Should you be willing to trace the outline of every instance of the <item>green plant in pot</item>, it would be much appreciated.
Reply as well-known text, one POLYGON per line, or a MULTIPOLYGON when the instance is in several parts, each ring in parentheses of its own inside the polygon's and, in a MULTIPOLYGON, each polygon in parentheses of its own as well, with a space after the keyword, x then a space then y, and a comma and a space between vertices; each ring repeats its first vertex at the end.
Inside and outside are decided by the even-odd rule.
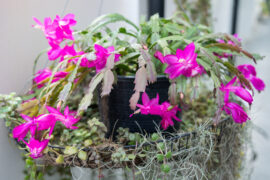
MULTIPOLYGON (((85 166, 95 168, 99 167, 100 161, 107 161, 110 157, 117 158, 119 154, 112 154, 120 145, 105 137, 115 136, 118 128, 125 138, 121 140, 125 144, 138 145, 146 140, 141 135, 162 131, 178 134, 179 130, 178 122, 180 122, 179 112, 185 114, 187 102, 196 101, 201 94, 202 89, 212 92, 210 98, 216 103, 212 119, 213 125, 218 125, 223 115, 230 116, 237 123, 245 123, 249 118, 242 105, 235 102, 235 95, 250 104, 254 101, 251 92, 253 87, 259 91, 263 90, 265 85, 262 80, 257 77, 255 69, 251 64, 246 64, 236 67, 227 60, 234 56, 243 56, 255 61, 262 58, 258 55, 249 53, 241 47, 240 39, 235 35, 219 33, 212 33, 208 27, 201 25, 193 25, 183 12, 167 20, 156 15, 152 16, 149 21, 144 21, 138 26, 119 14, 110 14, 99 17, 83 30, 75 31, 71 28, 76 24, 73 14, 69 14, 62 18, 57 15, 55 19, 45 18, 43 23, 35 18, 36 23, 35 27, 43 31, 50 46, 47 55, 51 65, 34 73, 33 84, 28 92, 22 96, 22 103, 16 101, 17 107, 6 110, 1 113, 11 118, 8 124, 12 131, 13 138, 25 144, 32 158, 38 158, 52 154, 56 164, 60 164, 64 162, 73 162, 75 158, 81 159, 85 166), (123 22, 125 24, 116 30, 112 30, 109 24, 123 22), (66 146, 56 151, 54 145, 66 146), (125 127, 129 129, 130 134, 124 132, 125 127), (103 153, 104 149, 109 150, 109 154, 103 153)), ((126 165, 134 160, 141 163, 145 158, 142 153, 140 157, 122 154, 119 162, 126 165)), ((8 101, 3 97, 1 106, 8 106, 8 101)), ((167 172, 167 162, 164 158, 162 168, 167 172)), ((159 148, 159 153, 165 153, 163 146, 159 148)), ((166 153, 161 155, 171 154, 165 149, 166 153)), ((184 123, 190 120, 182 119, 184 123)))

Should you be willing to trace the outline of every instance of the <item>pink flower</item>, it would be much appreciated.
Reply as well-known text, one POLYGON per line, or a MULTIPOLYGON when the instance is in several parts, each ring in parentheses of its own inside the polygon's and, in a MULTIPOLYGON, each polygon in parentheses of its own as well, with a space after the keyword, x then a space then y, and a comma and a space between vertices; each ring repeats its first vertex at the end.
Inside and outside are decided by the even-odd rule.
POLYGON ((50 129, 49 134, 50 137, 54 129, 56 122, 56 120, 54 116, 50 114, 44 114, 37 116, 35 119, 35 121, 37 125, 37 130, 43 131, 41 130, 46 130, 50 129))
POLYGON ((140 109, 141 114, 147 115, 148 114, 154 115, 158 115, 162 117, 161 124, 162 127, 165 131, 168 127, 169 126, 173 126, 174 124, 173 120, 171 119, 174 119, 178 121, 182 121, 176 116, 178 110, 179 111, 181 110, 176 106, 172 107, 169 102, 163 102, 160 106, 159 103, 159 95, 157 94, 156 98, 154 98, 150 100, 148 95, 144 92, 142 96, 142 99, 143 105, 137 104, 137 108, 138 106, 140 109))
MULTIPOLYGON (((94 46, 96 53, 95 52, 96 56, 96 60, 90 62, 92 63, 88 66, 91 67, 96 67, 96 72, 98 72, 102 70, 106 65, 107 61, 107 59, 115 50, 113 46, 108 47, 107 49, 101 46, 102 45, 95 44, 94 46)), ((115 62, 119 61, 120 54, 115 54, 115 58, 114 60, 115 62)))
POLYGON ((178 110, 179 112, 180 110, 180 108, 176 107, 178 106, 175 106, 171 108, 171 106, 168 102, 164 102, 158 107, 157 111, 159 108, 160 112, 159 115, 162 117, 161 124, 162 127, 165 131, 169 126, 173 126, 174 124, 174 123, 172 119, 175 119, 177 121, 181 121, 181 119, 179 119, 176 115, 178 110))
MULTIPOLYGON (((60 60, 60 62, 64 60, 66 58, 70 58, 69 62, 74 62, 72 63, 77 64, 78 60, 82 57, 81 56, 85 54, 83 51, 76 51, 74 47, 74 44, 73 44, 70 46, 67 45, 63 48, 60 60)), ((87 58, 83 57, 81 60, 80 66, 83 67, 90 67, 90 62, 87 58)))
POLYGON ((61 19, 57 14, 56 18, 52 21, 50 17, 45 18, 44 20, 44 24, 41 23, 38 19, 34 17, 34 21, 36 21, 37 25, 33 27, 35 27, 41 29, 44 33, 47 39, 57 44, 61 43, 64 39, 67 39, 74 40, 72 33, 73 32, 71 28, 70 27, 75 25, 76 23, 76 21, 74 19, 75 16, 72 14, 68 14, 63 18, 61 19))
POLYGON ((55 60, 59 58, 62 54, 63 50, 60 46, 60 45, 53 43, 55 42, 49 41, 49 45, 50 43, 51 48, 47 53, 49 60, 55 60))
POLYGON ((159 104, 159 95, 157 94, 156 98, 154 98, 150 100, 149 97, 145 91, 142 96, 142 101, 143 105, 137 104, 137 107, 141 108, 140 109, 141 114, 147 115, 148 114, 154 114, 156 113, 152 111, 153 106, 158 106, 159 104))
POLYGON ((25 123, 24 123, 15 127, 13 130, 12 135, 13 133, 13 138, 17 138, 19 142, 20 141, 23 140, 29 131, 30 131, 32 138, 35 134, 35 132, 37 128, 34 118, 32 118, 26 115, 21 114, 21 117, 27 122, 25 123))
POLYGON ((224 98, 224 102, 228 102, 229 98, 229 93, 232 92, 236 95, 238 96, 250 104, 252 103, 253 99, 251 95, 248 91, 243 88, 239 86, 233 86, 233 85, 236 81, 237 77, 234 77, 231 81, 227 83, 228 84, 224 86, 222 83, 220 89, 225 94, 224 98))
POLYGON ((198 64, 196 60, 197 56, 197 55, 195 52, 195 47, 194 43, 190 43, 190 44, 186 46, 184 50, 178 49, 177 48, 176 55, 166 55, 164 58, 164 62, 168 64, 168 66, 165 71, 165 73, 169 74, 169 78, 172 79, 174 79, 180 76, 181 75, 183 75, 187 77, 193 77, 199 74, 202 74, 204 71, 203 67, 198 64))
POLYGON ((242 107, 235 103, 231 102, 226 102, 223 107, 223 109, 227 114, 232 116, 233 120, 237 123, 243 123, 250 119, 247 114, 243 109, 242 107))
POLYGON ((163 65, 165 63, 163 54, 159 51, 156 51, 154 55, 154 57, 160 60, 163 65))
MULTIPOLYGON (((44 86, 44 81, 48 79, 52 76, 52 71, 50 69, 46 68, 37 72, 34 79, 33 79, 35 83, 36 83, 38 88, 40 88, 44 86)), ((61 72, 56 72, 52 81, 52 83, 55 82, 59 81, 61 79, 65 78, 68 74, 68 72, 60 71, 61 72)))
POLYGON ((256 76, 256 71, 255 67, 249 64, 245 64, 237 66, 238 70, 241 71, 245 78, 249 80, 251 82, 255 89, 258 89, 256 90, 260 91, 264 90, 265 86, 265 84, 263 80, 257 77, 256 76))
POLYGON ((79 119, 74 117, 75 112, 70 112, 68 106, 66 107, 64 111, 64 115, 58 110, 53 108, 49 106, 46 107, 47 109, 50 113, 50 115, 54 116, 54 118, 58 121, 59 121, 65 125, 66 127, 67 128, 72 129, 76 129, 78 128, 72 125, 76 124, 79 120, 79 119))
POLYGON ((28 147, 31 154, 30 153, 30 157, 34 158, 35 159, 41 157, 42 157, 42 152, 47 146, 49 141, 48 139, 44 139, 43 141, 34 140, 36 139, 32 138, 28 141, 30 142, 28 143, 24 141, 24 142, 28 147))
POLYGON ((13 130, 13 138, 17 138, 19 140, 17 141, 23 140, 29 131, 30 131, 31 137, 34 137, 35 135, 36 130, 45 130, 50 129, 49 136, 52 134, 55 124, 55 122, 56 122, 54 117, 48 114, 44 114, 37 116, 39 117, 34 117, 32 118, 26 115, 21 114, 21 116, 26 122, 20 125, 15 127, 13 130))

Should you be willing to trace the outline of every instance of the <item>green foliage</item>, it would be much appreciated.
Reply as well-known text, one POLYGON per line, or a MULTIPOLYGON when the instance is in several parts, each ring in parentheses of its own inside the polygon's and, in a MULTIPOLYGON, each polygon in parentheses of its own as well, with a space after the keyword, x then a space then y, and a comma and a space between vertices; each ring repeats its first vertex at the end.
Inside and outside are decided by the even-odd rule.
POLYGON ((4 119, 5 120, 5 124, 8 128, 9 127, 14 123, 18 123, 17 119, 17 115, 16 110, 22 101, 23 100, 19 97, 17 97, 15 93, 10 93, 12 94, 6 95, 0 94, 0 119, 4 119))
POLYGON ((143 136, 139 133, 133 133, 129 132, 129 129, 127 128, 123 128, 121 127, 117 129, 117 133, 118 133, 116 138, 118 143, 122 144, 135 145, 140 143, 143 142, 143 136))

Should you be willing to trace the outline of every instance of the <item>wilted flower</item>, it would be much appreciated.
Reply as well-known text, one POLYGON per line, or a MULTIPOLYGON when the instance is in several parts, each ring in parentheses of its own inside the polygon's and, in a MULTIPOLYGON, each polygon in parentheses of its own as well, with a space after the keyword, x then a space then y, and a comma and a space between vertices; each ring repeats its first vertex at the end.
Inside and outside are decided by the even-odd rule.
POLYGON ((265 84, 263 80, 257 77, 256 76, 256 71, 255 67, 249 64, 245 64, 237 66, 238 70, 241 71, 245 78, 249 80, 251 82, 255 89, 258 89, 256 90, 260 91, 264 90, 265 86, 265 84))
POLYGON ((166 55, 164 58, 164 62, 168 64, 168 66, 165 71, 165 73, 169 74, 169 78, 172 79, 174 79, 180 76, 181 75, 183 75, 187 77, 192 77, 203 73, 204 71, 203 67, 198 64, 196 60, 197 56, 197 55, 195 52, 195 47, 194 43, 190 43, 190 44, 186 46, 184 50, 178 49, 177 48, 176 55, 166 55))

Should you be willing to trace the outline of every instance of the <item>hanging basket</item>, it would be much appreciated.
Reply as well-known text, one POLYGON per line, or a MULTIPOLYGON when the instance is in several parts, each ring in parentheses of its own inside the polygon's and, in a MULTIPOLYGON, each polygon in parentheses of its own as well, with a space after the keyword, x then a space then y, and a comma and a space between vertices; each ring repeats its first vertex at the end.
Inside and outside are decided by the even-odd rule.
MULTIPOLYGON (((169 147, 171 152, 179 152, 184 151, 192 147, 196 141, 200 141, 199 131, 194 131, 185 133, 175 134, 168 138, 161 139, 156 141, 152 141, 140 144, 132 145, 124 145, 122 146, 109 141, 98 146, 85 148, 80 150, 86 152, 87 156, 86 160, 82 160, 78 155, 78 153, 65 157, 62 165, 66 167, 67 166, 75 166, 94 169, 99 168, 111 169, 112 168, 121 168, 137 166, 144 166, 147 157, 139 155, 145 149, 156 149, 158 152, 158 143, 165 143, 169 147), (113 160, 114 159, 113 154, 118 152, 120 148, 122 150, 128 155, 134 155, 132 159, 118 163, 113 160)), ((230 127, 234 122, 229 118, 225 118, 217 125, 219 126, 210 125, 206 127, 202 131, 207 130, 211 131, 214 135, 212 141, 216 141, 217 144, 219 144, 222 138, 225 138, 226 129, 230 127)), ((45 164, 50 165, 59 165, 56 160, 59 154, 64 154, 65 147, 49 145, 49 147, 55 150, 58 154, 52 152, 48 152, 43 158, 45 164)), ((181 156, 176 155, 172 160, 181 159, 181 156)))

